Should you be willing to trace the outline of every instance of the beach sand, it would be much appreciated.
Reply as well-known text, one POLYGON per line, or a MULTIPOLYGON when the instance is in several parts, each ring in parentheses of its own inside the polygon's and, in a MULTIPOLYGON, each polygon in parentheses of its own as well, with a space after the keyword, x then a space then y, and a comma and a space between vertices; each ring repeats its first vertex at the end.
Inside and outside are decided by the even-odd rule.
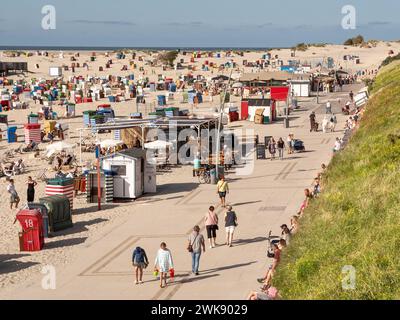
MULTIPOLYGON (((39 252, 27 253, 19 251, 18 234, 21 228, 18 222, 13 224, 17 210, 9 210, 9 195, 6 191, 7 182, 5 178, 0 178, 0 215, 1 219, 0 230, 0 288, 4 289, 26 281, 31 275, 39 273, 43 265, 49 264, 57 266, 68 265, 74 258, 75 249, 80 246, 84 246, 86 240, 91 238, 96 232, 111 222, 121 221, 135 210, 135 204, 131 203, 118 204, 97 212, 96 204, 87 204, 85 195, 79 195, 74 201, 73 228, 59 233, 54 238, 46 239, 46 249, 39 252)), ((277 55, 285 61, 289 59, 298 59, 311 62, 332 57, 346 70, 353 72, 365 69, 369 70, 378 68, 382 60, 388 56, 388 51, 392 50, 397 54, 400 49, 400 43, 382 43, 373 48, 356 48, 339 45, 328 45, 324 47, 313 47, 304 52, 297 51, 295 58, 290 57, 290 49, 272 50, 272 55, 277 55), (345 54, 360 56, 361 64, 342 61, 345 54)), ((129 68, 129 59, 117 60, 114 53, 106 58, 104 52, 96 52, 96 62, 90 62, 91 52, 80 52, 80 56, 75 62, 81 65, 85 62, 89 64, 89 71, 81 67, 75 70, 75 75, 108 76, 106 75, 125 76, 134 73, 136 79, 140 76, 139 67, 144 67, 145 76, 156 82, 159 74, 176 79, 179 75, 189 73, 188 69, 163 71, 161 67, 152 68, 144 62, 151 58, 148 53, 138 51, 136 56, 143 56, 143 62, 136 61, 138 68, 133 70, 129 68), (109 58, 114 61, 110 69, 99 72, 99 67, 104 65, 109 58), (122 65, 128 65, 128 71, 121 71, 122 65)), ((76 52, 64 52, 64 59, 59 59, 59 52, 50 52, 49 57, 39 56, 9 58, 0 53, 0 61, 27 61, 30 73, 25 75, 26 79, 37 78, 49 79, 49 68, 71 64, 70 57, 76 52), (39 63, 39 69, 34 68, 39 63)), ((191 72, 194 76, 202 74, 207 78, 222 74, 229 75, 230 70, 201 71, 201 66, 207 60, 219 65, 232 59, 238 64, 238 72, 251 72, 252 68, 243 68, 243 60, 254 61, 261 59, 264 52, 246 52, 243 57, 201 58, 195 60, 196 71, 191 72)), ((28 171, 22 175, 15 176, 15 186, 21 198, 20 208, 26 203, 26 182, 29 174, 35 179, 38 173, 46 169, 49 176, 53 175, 49 164, 28 154, 23 154, 14 158, 24 158, 28 171)), ((79 142, 79 135, 77 129, 83 127, 82 111, 95 109, 100 103, 108 103, 107 98, 93 103, 76 104, 76 117, 72 119, 60 119, 61 123, 70 123, 70 142, 79 142)), ((29 110, 13 110, 3 113, 8 114, 9 124, 20 126, 26 123, 28 114, 37 112, 40 106, 31 100, 29 110)), ((177 175, 191 177, 191 166, 186 166, 157 176, 157 185, 172 183, 177 175)), ((136 110, 135 99, 113 104, 117 117, 125 117, 136 110)), ((219 98, 215 97, 212 103, 208 97, 204 97, 204 102, 193 110, 200 114, 212 114, 218 105, 219 98)), ((15 149, 23 143, 23 129, 18 129, 19 143, 8 144, 6 140, 0 142, 1 159, 6 151, 15 149)), ((181 103, 182 96, 179 92, 175 94, 174 106, 191 110, 190 105, 181 103)), ((45 195, 45 183, 38 181, 35 200, 45 195)), ((146 98, 147 104, 155 103, 156 95, 164 92, 151 92, 146 98)), ((183 56, 181 52, 177 59, 183 58, 186 64, 190 61, 191 54, 183 56)), ((54 110, 61 116, 64 112, 64 107, 55 105, 54 110)), ((84 160, 93 160, 94 154, 83 153, 84 160)), ((62 71, 65 79, 73 75, 71 71, 62 71)), ((239 107, 240 97, 232 97, 232 101, 239 107)), ((11 75, 10 79, 22 79, 23 75, 11 75)), ((102 139, 107 138, 111 134, 101 134, 102 139)), ((46 146, 42 143, 41 150, 46 146)))

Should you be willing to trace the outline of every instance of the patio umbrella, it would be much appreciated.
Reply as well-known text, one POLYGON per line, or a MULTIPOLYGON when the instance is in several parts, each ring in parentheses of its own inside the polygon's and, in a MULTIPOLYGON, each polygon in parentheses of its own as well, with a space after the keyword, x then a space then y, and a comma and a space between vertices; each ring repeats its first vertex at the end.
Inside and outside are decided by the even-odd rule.
POLYGON ((148 149, 159 149, 174 145, 170 142, 168 142, 161 140, 157 140, 155 141, 154 141, 147 143, 144 144, 144 147, 148 149))
POLYGON ((51 144, 46 147, 46 155, 49 156, 50 156, 56 152, 60 152, 66 150, 72 150, 76 146, 75 144, 71 144, 64 141, 59 141, 61 142, 56 142, 51 144))

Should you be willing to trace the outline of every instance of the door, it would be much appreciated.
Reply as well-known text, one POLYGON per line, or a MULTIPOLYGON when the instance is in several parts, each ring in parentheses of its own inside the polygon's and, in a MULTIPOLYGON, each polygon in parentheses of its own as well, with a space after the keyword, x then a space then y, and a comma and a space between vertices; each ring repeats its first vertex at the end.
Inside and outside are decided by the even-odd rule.
POLYGON ((123 164, 120 164, 116 165, 111 165, 111 171, 113 171, 115 175, 113 181, 114 179, 114 197, 117 198, 130 198, 129 186, 127 174, 127 165, 123 164))

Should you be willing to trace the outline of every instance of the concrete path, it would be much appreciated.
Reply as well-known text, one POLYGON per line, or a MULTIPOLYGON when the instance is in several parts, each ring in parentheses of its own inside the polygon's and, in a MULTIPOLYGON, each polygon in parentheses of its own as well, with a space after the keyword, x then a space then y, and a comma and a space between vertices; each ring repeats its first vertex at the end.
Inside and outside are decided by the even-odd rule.
MULTIPOLYGON (((203 218, 210 204, 217 205, 218 201, 215 185, 195 185, 197 179, 192 178, 190 167, 178 169, 187 171, 186 175, 177 175, 177 180, 174 185, 160 186, 161 194, 142 199, 130 207, 132 211, 127 220, 110 224, 95 238, 87 240, 84 247, 80 248, 74 263, 62 269, 57 269, 57 290, 43 290, 41 286, 41 275, 14 291, 0 294, 0 298, 13 299, 199 299, 244 299, 250 290, 258 289, 257 277, 263 275, 269 262, 266 256, 266 233, 271 230, 278 235, 281 223, 289 223, 290 217, 297 212, 303 199, 303 188, 309 188, 322 163, 328 163, 331 157, 335 137, 343 135, 342 131, 346 117, 342 116, 335 99, 347 100, 349 87, 344 92, 321 97, 319 105, 311 98, 299 103, 302 110, 293 112, 291 116, 290 129, 283 128, 282 122, 263 126, 245 122, 234 123, 235 126, 242 125, 248 128, 254 128, 261 138, 267 135, 285 139, 290 131, 305 142, 307 152, 286 156, 284 160, 256 160, 254 172, 249 176, 237 176, 233 172, 228 175, 231 191, 226 200, 232 205, 238 216, 238 226, 233 247, 229 248, 223 245, 213 249, 207 249, 200 262, 200 275, 196 277, 188 275, 191 268, 191 258, 186 249, 188 236, 194 225, 199 224, 205 236, 203 218), (166 242, 173 255, 176 275, 174 283, 163 289, 159 288, 157 279, 152 276, 152 268, 155 255, 162 241, 166 242), (333 108, 338 117, 337 133, 309 133, 309 116, 311 109, 317 112, 317 121, 321 123, 324 111, 324 103, 329 98, 333 103, 333 108), (151 264, 144 275, 145 284, 135 286, 131 262, 131 251, 138 245, 146 249, 151 264)), ((221 244, 225 242, 225 234, 221 218, 217 242, 221 244)), ((217 207, 218 215, 223 217, 223 210, 217 207)))

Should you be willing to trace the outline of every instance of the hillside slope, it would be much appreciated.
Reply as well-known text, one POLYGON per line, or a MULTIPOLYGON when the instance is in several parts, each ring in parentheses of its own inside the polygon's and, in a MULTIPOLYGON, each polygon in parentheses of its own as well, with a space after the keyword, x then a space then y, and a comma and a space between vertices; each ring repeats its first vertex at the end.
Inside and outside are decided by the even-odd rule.
POLYGON ((373 86, 373 96, 369 101, 360 127, 345 150, 336 155, 329 166, 326 176, 324 193, 310 205, 300 223, 300 230, 284 253, 273 283, 280 291, 283 299, 400 299, 400 63, 396 62, 382 68, 373 86), (343 266, 354 266, 356 273, 355 290, 344 290, 341 285, 346 273, 342 273, 343 266))

